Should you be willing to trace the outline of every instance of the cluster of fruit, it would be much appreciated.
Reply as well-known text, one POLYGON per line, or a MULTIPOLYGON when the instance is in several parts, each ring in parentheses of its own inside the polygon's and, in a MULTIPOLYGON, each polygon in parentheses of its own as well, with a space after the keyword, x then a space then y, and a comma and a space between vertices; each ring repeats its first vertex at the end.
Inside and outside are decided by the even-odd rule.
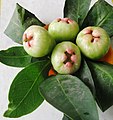
POLYGON ((75 72, 79 69, 81 62, 81 53, 83 54, 88 58, 94 60, 98 60, 104 56, 108 51, 110 47, 110 39, 107 33, 103 28, 92 26, 85 28, 81 31, 79 33, 79 25, 74 21, 68 18, 58 18, 52 22, 47 26, 45 28, 40 26, 34 25, 31 26, 24 32, 23 37, 23 45, 26 52, 30 55, 34 57, 41 57, 45 56, 50 53, 52 53, 51 58, 51 62, 53 66, 53 67, 58 73, 63 74, 71 74, 75 72))

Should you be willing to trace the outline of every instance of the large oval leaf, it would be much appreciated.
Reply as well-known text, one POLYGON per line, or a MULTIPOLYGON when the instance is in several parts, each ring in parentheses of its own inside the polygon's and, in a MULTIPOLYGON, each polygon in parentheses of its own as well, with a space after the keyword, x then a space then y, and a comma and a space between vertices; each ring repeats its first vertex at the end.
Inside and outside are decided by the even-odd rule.
POLYGON ((92 7, 87 16, 83 24, 83 26, 98 26, 103 28, 107 31, 110 36, 113 36, 113 6, 109 5, 106 1, 102 0, 98 0, 98 3, 97 1, 93 7, 92 7))
POLYGON ((30 65, 24 69, 18 74, 17 75, 14 80, 10 88, 9 95, 9 102, 10 102, 8 106, 8 110, 5 112, 4 116, 7 117, 14 118, 22 116, 27 114, 33 111, 42 103, 44 99, 41 96, 39 92, 38 88, 41 83, 47 76, 47 72, 49 68, 50 61, 45 60, 45 61, 36 62, 30 65))
POLYGON ((106 63, 96 62, 98 63, 94 62, 88 61, 89 66, 91 70, 92 75, 95 83, 96 91, 96 97, 98 104, 103 111, 107 110, 109 107, 113 105, 113 65, 111 65, 106 63))
POLYGON ((6 29, 5 32, 6 35, 14 41, 18 43, 22 44, 22 37, 23 33, 25 30, 27 28, 32 25, 37 25, 44 26, 44 24, 37 18, 36 17, 36 16, 27 10, 23 8, 23 7, 18 4, 17 3, 16 8, 12 17, 9 24, 6 29))
POLYGON ((18 67, 24 67, 31 63, 31 59, 32 57, 27 54, 22 46, 17 46, 19 47, 12 47, 6 50, 4 50, 0 51, 0 63, 1 61, 4 65, 5 64, 9 66, 18 67))
POLYGON ((49 78, 41 84, 40 89, 41 92, 43 96, 48 102, 61 111, 72 118, 72 119, 77 120, 99 120, 96 105, 94 99, 90 91, 86 85, 79 79, 76 77, 69 75, 56 75, 58 76, 51 77, 49 78))
POLYGON ((72 18, 70 19, 77 21, 75 22, 79 22, 77 23, 81 26, 84 20, 87 15, 90 5, 91 0, 66 0, 64 10, 64 17, 67 17, 72 18))

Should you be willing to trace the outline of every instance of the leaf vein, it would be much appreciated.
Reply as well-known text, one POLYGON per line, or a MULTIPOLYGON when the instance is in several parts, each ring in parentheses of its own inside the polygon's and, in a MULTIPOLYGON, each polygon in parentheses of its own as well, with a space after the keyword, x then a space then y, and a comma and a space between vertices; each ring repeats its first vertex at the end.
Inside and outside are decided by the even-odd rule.
POLYGON ((60 86, 64 94, 69 101, 72 106, 73 106, 75 110, 78 114, 81 120, 83 120, 80 116, 79 112, 78 112, 73 104, 66 94, 65 91, 62 86, 59 80, 57 79, 59 78, 56 79, 60 86))

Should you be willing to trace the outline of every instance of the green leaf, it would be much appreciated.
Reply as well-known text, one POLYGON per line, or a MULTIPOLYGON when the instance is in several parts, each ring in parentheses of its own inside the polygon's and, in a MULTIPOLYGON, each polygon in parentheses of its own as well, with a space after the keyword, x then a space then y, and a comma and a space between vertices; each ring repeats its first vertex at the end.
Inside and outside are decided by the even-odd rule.
POLYGON ((4 50, 0 51, 0 63, 1 61, 4 65, 5 64, 9 66, 18 67, 24 67, 31 63, 31 56, 30 56, 27 54, 22 46, 17 46, 19 47, 12 47, 6 50, 4 50))
POLYGON ((74 20, 81 26, 84 20, 87 15, 89 8, 91 0, 66 0, 64 10, 64 17, 67 17, 72 19, 73 20, 74 20))
POLYGON ((80 68, 77 72, 76 71, 74 75, 78 77, 80 79, 89 87, 93 94, 94 96, 95 94, 95 87, 93 79, 88 65, 87 64, 87 63, 83 57, 82 59, 80 68))
POLYGON ((12 17, 9 24, 6 29, 4 33, 10 38, 14 41, 18 43, 22 44, 22 36, 24 32, 29 26, 33 25, 37 25, 44 26, 44 24, 38 19, 37 19, 35 15, 31 13, 27 10, 22 7, 18 4, 16 4, 16 8, 12 17))
POLYGON ((90 91, 86 85, 78 78, 74 76, 70 75, 56 75, 58 76, 51 77, 49 78, 40 85, 40 91, 42 95, 48 102, 59 110, 63 112, 65 114, 71 118, 75 120, 99 120, 98 115, 98 114, 95 102, 93 97, 90 91))
POLYGON ((98 104, 103 111, 107 110, 109 107, 113 105, 113 65, 107 64, 108 63, 97 62, 93 62, 89 61, 91 62, 88 61, 89 66, 91 70, 92 75, 95 83, 96 91, 96 97, 98 104))
POLYGON ((42 103, 44 99, 41 96, 38 88, 42 81, 47 78, 47 72, 49 68, 50 63, 51 62, 46 60, 44 61, 36 62, 28 66, 19 73, 18 73, 13 82, 10 88, 9 95, 9 102, 8 109, 4 114, 5 117, 16 118, 27 114, 32 112, 33 111, 42 103))
POLYGON ((48 55, 43 57, 39 57, 35 58, 37 57, 32 57, 31 61, 33 64, 33 62, 45 60, 50 59, 50 57, 48 55))
POLYGON ((102 0, 100 0, 96 2, 89 12, 83 24, 84 27, 89 26, 98 26, 103 28, 107 31, 110 36, 113 36, 113 6, 109 5, 106 1, 102 0))
POLYGON ((111 43, 113 49, 113 35, 111 38, 111 43))
POLYGON ((64 120, 74 120, 68 117, 64 114, 63 118, 61 119, 64 120))

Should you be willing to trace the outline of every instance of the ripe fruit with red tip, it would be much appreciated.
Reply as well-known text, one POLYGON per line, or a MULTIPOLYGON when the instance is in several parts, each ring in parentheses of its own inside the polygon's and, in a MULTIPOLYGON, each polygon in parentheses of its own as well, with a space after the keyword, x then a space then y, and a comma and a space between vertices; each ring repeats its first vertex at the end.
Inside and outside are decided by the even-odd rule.
POLYGON ((55 40, 50 36, 45 28, 35 25, 30 26, 28 29, 27 28, 23 35, 23 45, 26 52, 30 55, 34 57, 42 57, 46 55, 51 52, 56 43, 55 44, 55 40))
POLYGON ((93 60, 97 60, 101 58, 108 52, 110 45, 110 39, 107 33, 103 28, 91 26, 91 27, 84 28, 82 31, 81 30, 77 37, 76 42, 80 49, 83 54, 87 57, 93 60))
POLYGON ((81 56, 79 48, 73 43, 71 42, 66 41, 68 42, 62 42, 58 44, 57 44, 52 53, 51 60, 53 67, 58 73, 63 74, 71 74, 75 72, 79 69, 81 61, 81 56))

